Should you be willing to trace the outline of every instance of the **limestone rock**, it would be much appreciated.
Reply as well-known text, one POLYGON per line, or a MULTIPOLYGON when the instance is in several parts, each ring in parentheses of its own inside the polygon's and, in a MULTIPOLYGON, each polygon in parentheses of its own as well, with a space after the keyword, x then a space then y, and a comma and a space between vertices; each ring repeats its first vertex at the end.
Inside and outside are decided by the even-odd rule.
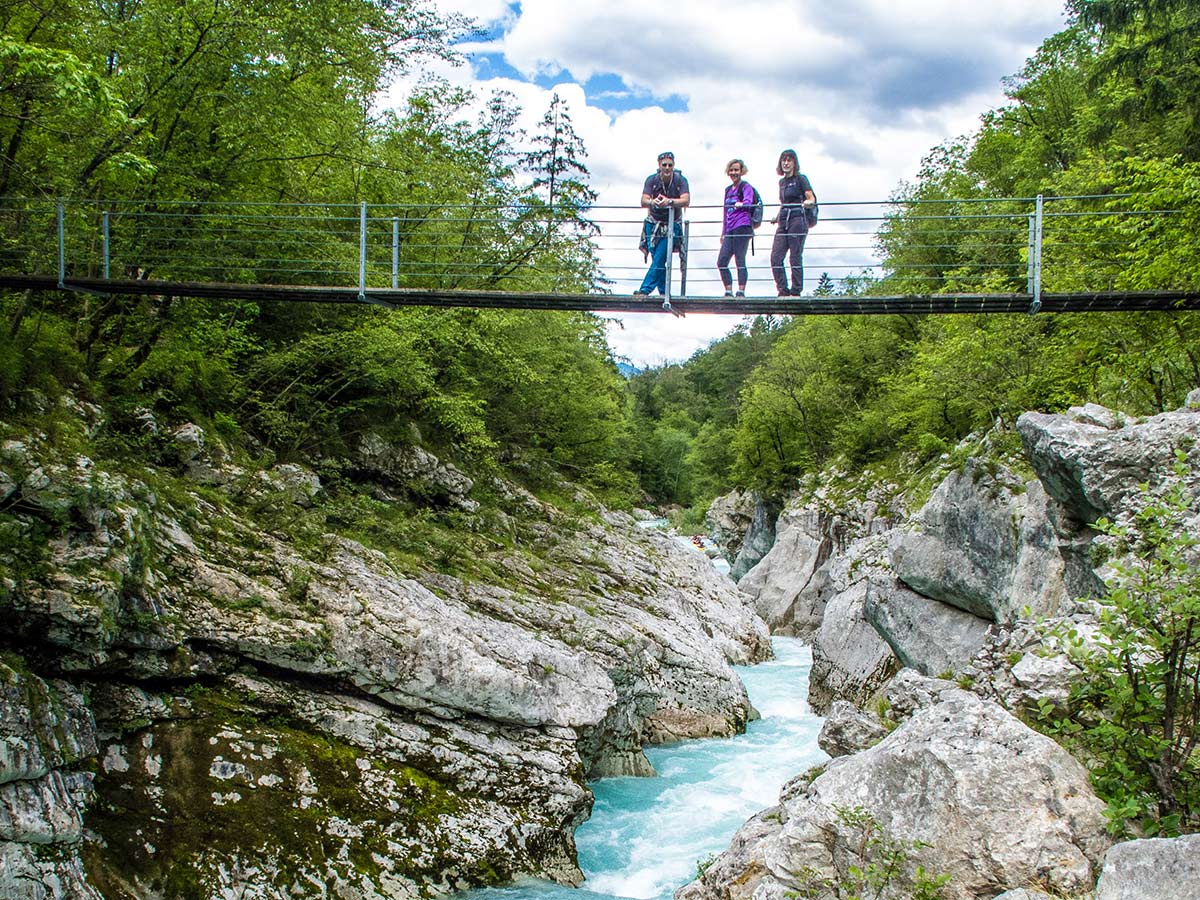
POLYGON ((1048 496, 1037 482, 1023 484, 1005 468, 993 469, 980 459, 969 459, 962 470, 950 474, 936 489, 908 528, 895 530, 890 545, 891 561, 899 578, 919 593, 995 622, 1012 622, 1026 606, 1036 614, 1053 614, 1067 598, 1063 562, 1047 506, 1048 496))
POLYGON ((80 691, 66 682, 49 683, 30 673, 16 671, 0 657, 0 784, 40 778, 52 770, 62 768, 95 754, 97 748, 94 722, 80 691))
POLYGON ((736 558, 753 520, 758 501, 754 494, 735 490, 714 500, 705 514, 705 525, 712 539, 731 557, 736 558))
POLYGON ((86 774, 68 775, 55 771, 40 779, 13 781, 0 786, 0 840, 32 844, 70 844, 78 842, 82 835, 82 799, 90 793, 91 776, 86 774))
POLYGON ((418 446, 401 446, 390 443, 378 434, 371 433, 364 436, 358 446, 355 460, 360 470, 368 476, 394 486, 411 494, 449 503, 470 510, 477 508, 477 504, 467 496, 474 486, 473 481, 452 464, 443 462, 430 452, 418 446))
POLYGON ((818 737, 818 745, 830 756, 835 758, 858 752, 876 744, 888 734, 888 730, 876 715, 862 711, 846 701, 835 699, 827 715, 818 737))
POLYGON ((860 706, 900 668, 897 659, 889 646, 865 619, 864 608, 870 586, 868 581, 860 581, 837 594, 828 602, 822 622, 813 644, 813 664, 810 677, 809 702, 815 713, 823 716, 835 699, 843 699, 860 706))
POLYGON ((836 759, 804 789, 782 804, 779 830, 727 852, 681 895, 691 900, 757 896, 777 897, 804 890, 815 875, 837 881, 847 876, 849 866, 866 864, 859 852, 863 832, 837 809, 862 810, 890 841, 925 843, 909 851, 909 869, 899 874, 893 889, 901 893, 912 888, 913 867, 920 864, 929 875, 949 874, 952 878, 943 891, 948 900, 979 900, 1036 883, 1064 895, 1089 891, 1108 843, 1102 804, 1092 793, 1085 770, 1056 744, 1026 727, 995 704, 961 691, 949 691, 933 706, 919 712, 880 743, 861 753, 836 759))
MULTIPOLYGON (((39 868, 47 880, 70 884, 72 848, 86 846, 107 878, 153 881, 165 871, 274 898, 281 873, 299 872, 340 896, 407 898, 526 875, 576 883, 572 834, 591 804, 586 777, 650 771, 641 748, 652 742, 735 734, 754 714, 732 665, 756 662, 771 654, 767 630, 746 598, 704 558, 663 535, 638 529, 630 517, 600 510, 597 519, 575 520, 514 489, 514 506, 540 547, 536 557, 500 549, 492 563, 504 583, 469 582, 416 567, 403 571, 386 555, 329 534, 316 554, 244 520, 199 493, 165 499, 130 477, 101 472, 82 458, 64 463, 33 443, 0 452, 28 514, 65 525, 47 542, 37 568, 9 566, 0 587, 0 615, 61 679, 30 681, 14 663, 0 672, 0 736, 20 732, 21 752, 1 756, 0 849, 15 870, 36 864, 30 841, 55 841, 64 869, 39 868), (96 801, 80 824, 84 785, 63 768, 84 756, 96 761, 96 801), (75 725, 57 714, 44 729, 35 708, 74 709, 85 692, 90 705, 75 725), (58 744, 31 737, 52 730, 58 744)), ((238 495, 304 504, 320 485, 300 470, 238 480, 238 495)), ((233 469, 211 460, 225 484, 233 469)))
POLYGON ((913 592, 896 580, 890 583, 877 581, 870 584, 865 597, 863 610, 865 619, 887 643, 903 665, 917 670, 925 675, 938 675, 945 672, 960 673, 978 653, 987 635, 990 622, 963 610, 913 592))
POLYGON ((43 852, 44 848, 28 844, 0 841, 0 897, 24 900, 105 900, 87 881, 82 860, 72 848, 55 847, 52 853, 43 852))
POLYGON ((1192 834, 1173 839, 1151 839, 1137 840, 1116 844, 1107 852, 1096 888, 1095 900, 1194 900, 1200 896, 1200 835, 1192 834))
POLYGON ((891 485, 876 485, 865 498, 841 499, 835 507, 822 489, 817 489, 809 498, 790 502, 777 520, 775 542, 768 553, 739 580, 739 588, 756 598, 756 607, 775 633, 803 637, 814 635, 819 627, 828 599, 846 586, 846 567, 858 566, 863 560, 856 541, 885 533, 897 515, 886 499, 891 491, 891 485))
POLYGON ((811 583, 816 571, 829 555, 831 548, 830 540, 822 535, 820 518, 814 509, 805 509, 782 514, 776 524, 776 538, 769 551, 737 582, 740 589, 755 598, 755 609, 775 634, 810 636, 819 627, 824 608, 822 603, 811 602, 801 605, 799 600, 811 583))
POLYGON ((1126 422, 1115 416, 1111 423, 1095 424, 1101 418, 1093 411, 1072 408, 1065 416, 1026 412, 1018 418, 1017 429, 1029 458, 1049 495, 1062 504, 1069 516, 1078 523, 1090 523, 1103 516, 1112 516, 1117 513, 1123 500, 1143 483, 1155 481, 1155 474, 1170 471, 1176 449, 1186 448, 1193 460, 1193 472, 1198 468, 1195 461, 1200 458, 1200 416, 1190 409, 1163 413, 1142 421, 1126 422))
POLYGON ((779 508, 758 497, 749 527, 746 531, 740 547, 731 565, 730 577, 738 581, 766 555, 774 544, 776 519, 779 508))

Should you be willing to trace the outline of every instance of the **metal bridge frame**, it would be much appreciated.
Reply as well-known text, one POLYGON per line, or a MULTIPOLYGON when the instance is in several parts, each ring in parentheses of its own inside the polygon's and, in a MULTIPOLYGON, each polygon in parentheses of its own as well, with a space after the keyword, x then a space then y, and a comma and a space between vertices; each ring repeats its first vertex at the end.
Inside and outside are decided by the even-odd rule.
POLYGON ((0 288, 38 291, 66 290, 92 294, 116 294, 282 302, 365 303, 391 308, 419 306, 562 310, 625 313, 699 313, 737 315, 862 315, 1007 313, 1195 310, 1200 309, 1200 291, 1091 292, 1033 295, 1029 293, 988 294, 979 293, 875 296, 832 296, 714 298, 671 298, 669 306, 658 298, 611 294, 516 293, 489 291, 414 289, 231 284, 227 283, 12 275, 0 273, 0 288))
MULTIPOLYGON (((570 294, 409 288, 399 288, 400 219, 391 218, 391 289, 368 286, 368 204, 358 204, 358 283, 356 287, 258 284, 110 278, 110 216, 105 210, 101 217, 102 278, 68 277, 64 201, 57 202, 57 277, 0 273, 0 289, 40 291, 73 291, 85 293, 288 302, 365 303, 391 308, 412 306, 574 310, 619 313, 674 313, 811 315, 816 314, 911 314, 1200 310, 1200 292, 1171 290, 1147 291, 1102 291, 1049 294, 1042 291, 1042 263, 1044 196, 1037 195, 1034 210, 1028 215, 1028 258, 1026 293, 976 293, 873 296, 865 295, 802 296, 798 297, 686 298, 686 267, 682 267, 680 295, 671 294, 675 210, 672 206, 667 233, 667 290, 664 299, 605 293, 570 294)), ((685 225, 683 240, 686 249, 689 235, 685 225)))

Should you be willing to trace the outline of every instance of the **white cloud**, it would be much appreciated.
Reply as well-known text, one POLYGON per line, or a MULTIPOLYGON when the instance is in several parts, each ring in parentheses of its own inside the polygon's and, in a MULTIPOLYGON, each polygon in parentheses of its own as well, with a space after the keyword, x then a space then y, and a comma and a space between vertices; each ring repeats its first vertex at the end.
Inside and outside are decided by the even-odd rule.
MULTIPOLYGON (((719 204, 725 184, 724 163, 733 156, 747 160, 752 181, 770 203, 776 196, 774 165, 782 148, 794 147, 823 202, 885 200, 903 179, 912 179, 931 147, 976 129, 980 113, 1004 102, 999 79, 1018 70, 1043 38, 1062 28, 1062 11, 1045 0, 997 0, 983 5, 951 0, 844 0, 835 4, 806 0, 694 0, 686 6, 666 7, 633 0, 563 3, 559 0, 522 0, 518 11, 500 0, 436 0, 442 10, 470 15, 502 32, 493 42, 463 46, 466 51, 502 54, 505 62, 529 81, 498 77, 490 66, 439 67, 436 73, 474 88, 483 100, 496 88, 512 92, 525 110, 523 125, 532 131, 555 90, 568 103, 575 128, 586 143, 593 184, 602 206, 637 206, 641 185, 660 150, 671 149, 692 187, 693 251, 689 277, 695 293, 714 293, 715 249, 716 210, 697 207, 719 204), (580 85, 596 74, 621 78, 589 98, 580 85), (620 94, 627 91, 647 106, 620 111, 620 94), (682 98, 687 111, 669 111, 671 96, 682 98)), ((639 364, 684 358, 736 325, 735 319, 711 316, 625 316, 625 328, 609 330, 614 350, 639 364)), ((835 277, 850 271, 833 267, 870 262, 869 224, 826 221, 812 234, 806 254, 806 281, 811 285, 826 266, 835 277)), ((645 270, 635 246, 639 210, 597 210, 603 224, 603 259, 628 292, 645 270)), ((751 265, 765 267, 772 229, 764 224, 751 265)), ((774 294, 766 268, 753 271, 751 293, 774 294)), ((869 215, 871 210, 826 206, 826 214, 869 215)))

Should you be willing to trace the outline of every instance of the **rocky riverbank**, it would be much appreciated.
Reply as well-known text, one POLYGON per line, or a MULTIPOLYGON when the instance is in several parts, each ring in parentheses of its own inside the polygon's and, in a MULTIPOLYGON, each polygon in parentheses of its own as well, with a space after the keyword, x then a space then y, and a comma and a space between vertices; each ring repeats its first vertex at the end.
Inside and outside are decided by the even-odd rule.
MULTIPOLYGON (((590 811, 589 776, 649 771, 642 747, 654 742, 736 733, 754 713, 731 667, 769 656, 766 628, 742 595, 702 558, 579 497, 589 512, 567 514, 512 483, 496 483, 504 511, 534 546, 495 542, 485 579, 440 575, 434 563, 372 549, 332 529, 299 541, 280 512, 319 509, 327 499, 315 473, 291 464, 259 472, 234 465, 193 425, 166 434, 178 467, 111 466, 39 434, 0 446, 0 509, 5 533, 0 558, 0 699, 0 895, 6 898, 347 897, 418 897, 530 875, 577 883, 572 832, 590 811)), ((430 455, 370 438, 352 463, 361 488, 383 496, 411 487, 470 518, 477 510, 471 478, 430 455)), ((99 410, 86 408, 80 446, 103 424, 99 410)))
MULTIPOLYGON (((753 818, 701 877, 677 893, 679 900, 779 900, 791 896, 835 896, 872 864, 891 858, 895 864, 879 897, 925 896, 942 877, 939 896, 961 900, 1190 898, 1200 896, 1200 857, 1195 836, 1113 843, 1104 809, 1084 769, 1065 749, 1021 721, 1036 709, 1065 702, 1081 670, 1044 638, 1055 622, 1084 636, 1098 627, 1097 598, 1113 572, 1112 543, 1091 526, 1101 516, 1122 522, 1137 510, 1143 485, 1162 486, 1183 465, 1182 488, 1191 501, 1190 534, 1200 528, 1200 396, 1197 390, 1182 410, 1134 421, 1093 405, 1061 415, 1024 414, 1016 424, 1024 454, 1006 464, 984 451, 950 470, 911 517, 883 486, 854 503, 835 505, 821 492, 790 502, 769 529, 776 536, 739 581, 775 631, 811 636, 815 655, 809 702, 827 717, 820 744, 834 759, 826 768, 801 774, 783 789, 778 805, 753 818)), ((716 507, 715 533, 730 532, 757 519, 745 498, 734 497, 716 507)), ((756 543, 750 527, 738 558, 756 543)))

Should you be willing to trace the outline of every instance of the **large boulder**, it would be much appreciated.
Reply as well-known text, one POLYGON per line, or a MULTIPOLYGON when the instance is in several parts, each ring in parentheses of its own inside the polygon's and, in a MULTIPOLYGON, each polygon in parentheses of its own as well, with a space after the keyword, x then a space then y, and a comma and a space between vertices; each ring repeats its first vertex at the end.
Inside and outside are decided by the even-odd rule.
POLYGON ((1187 450, 1195 473, 1200 455, 1200 410, 1188 408, 1134 421, 1097 405, 1071 408, 1064 416, 1029 412, 1020 415, 1016 426, 1029 459, 1050 496, 1060 503, 1071 518, 1080 523, 1090 523, 1101 517, 1111 517, 1119 511, 1122 501, 1143 483, 1154 482, 1173 466, 1176 450, 1187 450))
POLYGON ((1200 835, 1194 834, 1172 839, 1150 839, 1129 841, 1115 845, 1106 854, 1096 890, 1095 900, 1193 900, 1200 896, 1200 835))
POLYGON ((956 607, 928 598, 908 589, 900 581, 870 583, 865 597, 863 611, 866 620, 888 644, 902 665, 915 669, 925 675, 939 675, 946 672, 959 673, 973 660, 983 645, 991 626, 990 621, 956 607))
POLYGON ((897 871, 888 896, 905 896, 913 890, 918 865, 930 876, 950 875, 942 895, 949 900, 990 900, 1002 892, 1037 884, 1056 894, 1073 895, 1090 890, 1109 842, 1105 833, 1104 804, 1091 792, 1086 771, 1053 741, 1029 729, 997 705, 960 690, 950 690, 869 750, 834 760, 811 783, 794 785, 770 821, 758 820, 751 840, 741 836, 698 880, 680 891, 683 900, 736 900, 795 896, 821 882, 837 883, 850 877, 849 867, 879 863, 863 850, 865 836, 873 825, 881 838, 903 849, 904 865, 897 871))
POLYGON ((888 645, 865 619, 864 608, 870 585, 869 581, 859 581, 834 596, 827 605, 825 615, 813 644, 813 659, 808 698, 813 711, 822 716, 836 699, 846 700, 857 706, 863 705, 900 667, 899 661, 888 645))
POLYGON ((816 588, 817 572, 832 550, 831 536, 827 533, 828 525, 814 507, 805 508, 787 511, 778 518, 774 545, 738 582, 739 589, 755 598, 755 609, 774 633, 793 636, 810 636, 819 627, 824 610, 824 599, 816 588))
POLYGON ((917 592, 993 622, 1013 622, 1027 606, 1035 614, 1053 614, 1067 598, 1063 561, 1048 510, 1048 496, 1037 481, 1024 483, 1009 470, 972 457, 961 470, 947 476, 907 527, 894 530, 890 546, 891 562, 899 578, 917 592))
POLYGON ((829 756, 834 758, 853 754, 876 744, 888 734, 889 728, 878 715, 861 710, 844 700, 835 700, 829 710, 818 736, 818 744, 829 756))

